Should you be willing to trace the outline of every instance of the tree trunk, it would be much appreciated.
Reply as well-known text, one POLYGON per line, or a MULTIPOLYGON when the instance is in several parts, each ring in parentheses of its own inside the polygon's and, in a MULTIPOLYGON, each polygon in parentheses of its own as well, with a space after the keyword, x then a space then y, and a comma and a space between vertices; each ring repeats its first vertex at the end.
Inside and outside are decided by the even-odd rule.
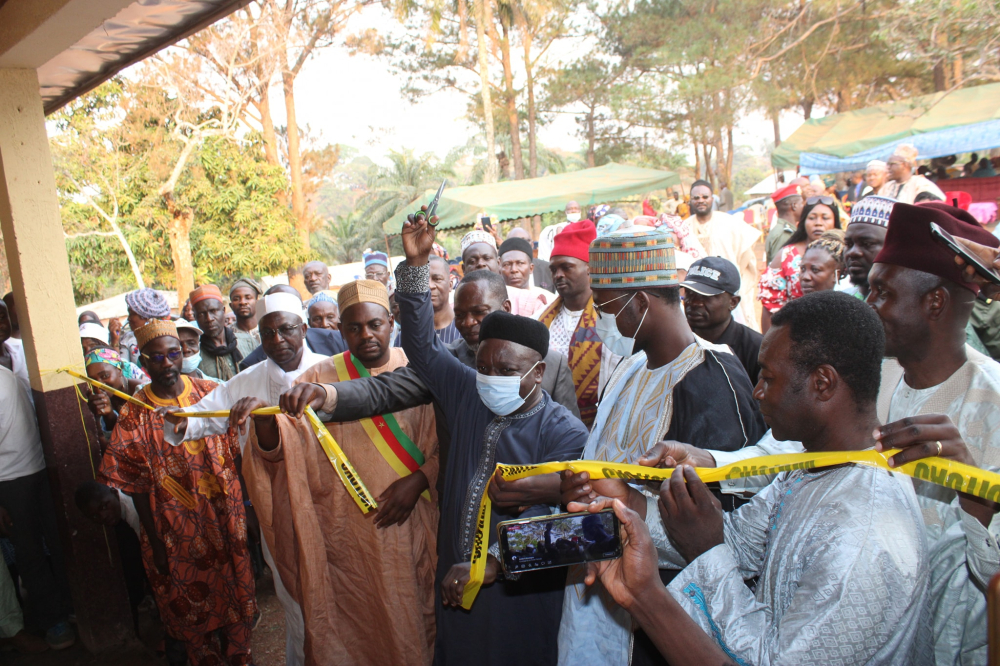
POLYGON ((502 37, 500 41, 502 65, 504 70, 505 98, 512 149, 512 156, 514 167, 514 176, 516 180, 524 180, 524 165, 519 133, 519 124, 515 92, 513 87, 512 68, 510 49, 510 36, 509 21, 503 11, 500 15, 502 31, 502 37))
POLYGON ((701 178, 701 155, 699 149, 699 142, 693 139, 692 141, 694 149, 695 165, 694 171, 695 179, 701 178))
POLYGON ((953 66, 953 83, 955 87, 960 87, 963 85, 964 77, 963 66, 964 68, 964 60, 961 53, 956 53, 954 57, 953 66))
POLYGON ((810 120, 814 101, 811 99, 804 99, 801 103, 803 110, 805 120, 810 120))
POLYGON ((468 58, 469 46, 467 24, 468 20, 467 13, 467 0, 458 0, 457 5, 457 9, 459 20, 459 44, 456 53, 456 63, 465 63, 468 58))
POLYGON ((780 112, 774 112, 772 116, 773 129, 774 135, 774 143, 775 149, 781 145, 780 124, 780 112))
POLYGON ((947 90, 945 66, 943 59, 935 64, 933 68, 933 74, 934 92, 940 92, 947 90))
POLYGON ((291 184, 292 188, 292 208, 295 219, 296 228, 303 246, 308 250, 309 246, 309 232, 305 201, 300 146, 300 140, 295 107, 294 92, 295 75, 290 70, 286 51, 283 47, 281 51, 282 67, 282 83, 286 113, 287 149, 291 184))
POLYGON ((179 208, 175 202, 171 191, 163 195, 170 217, 168 225, 168 233, 175 270, 175 285, 177 292, 179 304, 183 304, 194 287, 194 277, 190 238, 190 233, 193 222, 193 212, 187 208, 179 208))
POLYGON ((711 163, 711 153, 710 144, 706 141, 703 145, 704 158, 705 164, 705 172, 706 178, 712 186, 713 192, 716 188, 715 172, 712 168, 711 163))
POLYGON ((588 167, 595 168, 595 107, 591 107, 587 115, 587 137, 588 141, 587 158, 588 167))
POLYGON ((532 36, 529 29, 527 18, 523 12, 519 12, 522 28, 524 47, 524 63, 526 74, 526 83, 528 99, 528 134, 529 156, 529 177, 534 178, 538 177, 537 160, 536 131, 536 112, 534 91, 533 70, 531 55, 532 36))
POLYGON ((729 125, 727 128, 727 145, 726 166, 725 177, 727 186, 732 183, 732 174, 734 155, 734 133, 733 126, 729 125))
POLYGON ((485 184, 497 182, 497 160, 494 122, 487 62, 487 49, 485 31, 486 20, 493 20, 487 4, 493 0, 476 0, 478 8, 476 25, 477 35, 478 62, 481 81, 481 90, 487 145, 487 159, 484 177, 485 184))

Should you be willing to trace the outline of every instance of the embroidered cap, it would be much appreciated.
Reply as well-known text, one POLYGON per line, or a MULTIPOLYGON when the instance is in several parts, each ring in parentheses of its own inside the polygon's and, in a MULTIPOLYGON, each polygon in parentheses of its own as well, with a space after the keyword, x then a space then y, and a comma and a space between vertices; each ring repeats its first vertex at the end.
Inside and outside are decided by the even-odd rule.
POLYGON ((466 234, 461 240, 461 250, 463 254, 472 245, 478 243, 486 243, 493 247, 496 251, 497 247, 495 239, 489 232, 478 230, 473 230, 466 234))
POLYGON ((889 219, 896 201, 890 198, 872 195, 864 198, 854 204, 851 211, 849 224, 862 223, 888 228, 889 219))
POLYGON ((159 292, 149 287, 126 293, 125 300, 128 308, 136 314, 145 319, 159 319, 168 318, 171 313, 170 308, 164 296, 159 292))
POLYGON ((134 331, 138 348, 141 350, 151 341, 160 337, 168 336, 178 338, 176 326, 173 321, 167 320, 154 320, 134 331))
POLYGON ((374 303, 382 306, 391 313, 387 289, 381 282, 374 280, 357 280, 346 284, 341 287, 338 294, 338 308, 342 312, 353 305, 360 303, 374 303))
POLYGON ((223 296, 219 287, 213 284, 210 284, 201 286, 190 292, 189 299, 192 306, 203 300, 214 299, 223 302, 223 296))
POLYGON ((678 285, 679 281, 675 264, 673 236, 664 230, 642 227, 629 227, 597 238, 590 244, 589 261, 592 288, 622 288, 627 289, 678 285))

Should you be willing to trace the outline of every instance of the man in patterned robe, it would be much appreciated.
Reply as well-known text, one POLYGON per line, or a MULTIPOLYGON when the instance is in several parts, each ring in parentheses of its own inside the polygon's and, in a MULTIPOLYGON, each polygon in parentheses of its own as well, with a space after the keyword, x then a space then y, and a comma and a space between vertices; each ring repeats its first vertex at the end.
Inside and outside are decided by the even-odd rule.
POLYGON ((550 349, 567 357, 572 374, 580 416, 586 426, 590 429, 596 416, 598 399, 614 368, 621 359, 602 344, 596 329, 597 318, 589 276, 589 244, 597 237, 593 221, 585 220, 569 224, 555 236, 551 260, 549 264, 558 297, 538 318, 550 330, 550 349))
MULTIPOLYGON (((163 415, 131 403, 125 404, 100 467, 99 480, 133 497, 142 526, 142 556, 162 620, 170 634, 184 643, 192 666, 250 665, 252 620, 257 610, 253 573, 246 540, 246 521, 237 463, 239 450, 236 438, 228 434, 186 442, 175 448, 163 439, 163 415), (226 638, 226 648, 220 647, 217 632, 226 638)), ((152 381, 137 391, 134 398, 153 407, 189 407, 217 387, 216 383, 181 375, 183 353, 173 321, 152 321, 135 332, 142 362, 152 381)))

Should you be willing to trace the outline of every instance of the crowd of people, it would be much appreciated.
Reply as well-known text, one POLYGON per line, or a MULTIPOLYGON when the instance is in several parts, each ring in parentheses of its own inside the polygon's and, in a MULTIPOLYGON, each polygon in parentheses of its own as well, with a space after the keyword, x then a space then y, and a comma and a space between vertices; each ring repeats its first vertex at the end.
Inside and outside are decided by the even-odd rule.
MULTIPOLYGON (((1000 457, 1000 364, 967 344, 976 307, 997 294, 929 235, 932 222, 996 265, 999 241, 964 210, 943 201, 913 202, 928 188, 913 171, 916 156, 904 145, 889 162, 890 179, 848 203, 809 191, 809 181, 788 183, 773 194, 775 217, 766 234, 723 211, 710 183, 696 180, 687 202, 674 198, 631 219, 623 209, 567 203, 564 220, 535 245, 528 232, 475 228, 461 239, 461 261, 450 264, 425 213, 410 216, 401 233, 405 260, 393 268, 386 253, 366 251, 363 277, 336 286, 322 261, 302 268, 303 291, 284 283, 266 288, 250 277, 196 288, 176 316, 160 291, 145 288, 127 294, 128 326, 83 311, 78 320, 87 376, 109 388, 83 387, 101 451, 95 477, 76 488, 77 511, 115 531, 134 620, 148 592, 166 633, 164 652, 171 665, 251 664, 259 575, 268 567, 284 616, 287 664, 622 664, 705 663, 986 664, 986 584, 1000 568, 1000 528, 994 494, 972 495, 865 465, 851 464, 704 484, 693 471, 775 453, 901 449, 889 466, 937 455, 996 472, 1000 457), (520 573, 504 571, 496 529, 499 520, 611 508, 624 526, 621 559, 520 573), (569 472, 505 480, 494 467, 581 459, 675 469, 667 483, 639 484, 569 472), (489 540, 482 586, 470 608, 462 607, 479 530, 489 540), (354 481, 345 484, 327 442, 308 419, 311 408, 350 463, 354 481), (378 507, 366 515, 351 487, 369 490, 378 507), (493 502, 490 524, 479 524, 483 494, 493 502)), ((0 567, 0 641, 25 652, 72 645, 72 609, 12 297, 0 309, 0 532, 12 543, 14 568, 0 567)))

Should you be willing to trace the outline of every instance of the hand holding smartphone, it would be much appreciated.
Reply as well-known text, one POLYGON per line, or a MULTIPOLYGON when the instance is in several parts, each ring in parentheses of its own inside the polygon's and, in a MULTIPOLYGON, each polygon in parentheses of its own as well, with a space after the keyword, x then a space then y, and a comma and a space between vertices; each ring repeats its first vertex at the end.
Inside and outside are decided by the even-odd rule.
POLYGON ((930 231, 933 238, 964 260, 966 264, 974 269, 975 273, 993 285, 1000 286, 1000 276, 990 267, 986 265, 970 251, 960 243, 948 232, 935 223, 930 222, 930 231))

